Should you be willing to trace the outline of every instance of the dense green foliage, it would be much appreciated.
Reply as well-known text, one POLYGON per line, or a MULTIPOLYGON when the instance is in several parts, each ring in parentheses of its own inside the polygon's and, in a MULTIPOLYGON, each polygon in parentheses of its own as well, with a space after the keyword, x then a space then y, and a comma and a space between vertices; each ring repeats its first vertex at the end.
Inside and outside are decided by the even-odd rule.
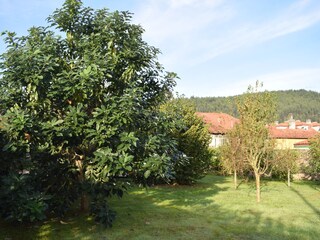
POLYGON ((31 27, 27 36, 18 37, 12 32, 4 32, 7 51, 1 55, 0 102, 1 127, 0 132, 0 154, 1 176, 0 209, 2 216, 9 220, 26 221, 42 220, 49 213, 63 215, 80 197, 82 209, 86 210, 91 204, 91 212, 96 220, 110 227, 115 215, 108 205, 108 197, 115 195, 121 197, 132 179, 144 183, 148 177, 172 179, 173 158, 179 155, 183 157, 170 133, 172 125, 170 120, 158 108, 171 97, 171 90, 175 83, 175 74, 165 72, 157 60, 158 49, 150 46, 142 40, 143 29, 139 26, 131 23, 131 15, 127 12, 110 12, 106 9, 96 10, 83 6, 80 0, 66 0, 62 8, 55 11, 48 19, 50 27, 31 27), (56 35, 53 28, 66 37, 56 35))
POLYGON ((179 98, 168 102, 162 106, 162 110, 172 121, 173 126, 171 134, 173 138, 177 141, 179 151, 184 154, 187 159, 176 159, 174 166, 175 177, 175 181, 181 184, 189 184, 202 177, 208 170, 212 161, 213 153, 209 147, 211 139, 207 127, 201 118, 196 115, 194 107, 183 98, 179 98))
MULTIPOLYGON (((320 93, 312 91, 300 90, 288 90, 286 91, 271 91, 272 94, 274 94, 277 101, 277 117, 279 121, 287 121, 291 112, 294 118, 303 121, 310 119, 314 121, 320 122, 320 93)), ((235 96, 231 97, 191 97, 190 100, 196 107, 196 110, 202 112, 222 112, 230 114, 237 117, 238 113, 234 102, 235 96)))
POLYGON ((222 157, 221 148, 219 147, 217 148, 211 148, 212 158, 211 157, 211 162, 209 168, 209 172, 217 174, 223 174, 224 172, 224 171, 221 159, 222 157))
POLYGON ((195 97, 193 96, 189 98, 189 100, 195 107, 197 112, 220 112, 227 113, 233 116, 237 117, 238 115, 236 108, 235 101, 236 96, 228 97, 195 97))

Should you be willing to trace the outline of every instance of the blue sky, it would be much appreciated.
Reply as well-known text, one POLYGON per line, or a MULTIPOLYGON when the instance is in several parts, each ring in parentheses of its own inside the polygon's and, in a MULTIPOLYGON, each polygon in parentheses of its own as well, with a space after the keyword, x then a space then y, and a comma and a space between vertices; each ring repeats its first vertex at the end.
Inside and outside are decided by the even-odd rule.
MULTIPOLYGON (((165 66, 166 70, 176 72, 180 78, 175 90, 187 96, 226 96, 238 94, 245 92, 249 84, 254 84, 256 80, 262 81, 266 90, 308 89, 320 92, 320 0, 178 0, 83 0, 84 5, 94 8, 106 7, 112 10, 127 10, 134 13, 133 22, 141 25, 145 30, 144 39, 151 45, 158 47, 162 52, 158 60, 165 66)), ((46 25, 45 19, 57 8, 63 4, 64 0, 0 0, 0 31, 6 30, 15 31, 19 35, 26 35, 28 27, 46 25)), ((5 43, 0 41, 0 52, 5 52, 5 43)))

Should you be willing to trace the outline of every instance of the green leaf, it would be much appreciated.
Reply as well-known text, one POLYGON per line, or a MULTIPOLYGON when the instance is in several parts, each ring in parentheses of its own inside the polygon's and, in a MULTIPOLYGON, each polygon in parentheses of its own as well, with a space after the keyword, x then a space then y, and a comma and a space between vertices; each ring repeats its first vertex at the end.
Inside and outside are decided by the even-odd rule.
POLYGON ((145 180, 146 179, 150 176, 151 172, 152 171, 148 170, 144 173, 145 180))

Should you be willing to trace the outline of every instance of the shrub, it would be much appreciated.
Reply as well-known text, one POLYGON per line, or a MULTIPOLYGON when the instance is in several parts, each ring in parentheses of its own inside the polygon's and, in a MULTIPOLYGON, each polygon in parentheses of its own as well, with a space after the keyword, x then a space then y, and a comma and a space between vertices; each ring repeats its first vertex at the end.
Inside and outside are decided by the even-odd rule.
POLYGON ((0 211, 3 218, 10 221, 16 221, 21 222, 25 221, 29 222, 33 222, 45 219, 46 217, 45 212, 47 209, 47 204, 46 202, 50 197, 38 191, 34 188, 32 183, 33 181, 32 177, 26 174, 11 173, 10 174, 2 178, 0 192, 1 190, 0 201, 0 211))
POLYGON ((213 152, 210 150, 209 145, 211 138, 205 125, 202 119, 196 115, 195 108, 182 98, 177 98, 165 104, 162 109, 172 120, 173 125, 171 134, 178 144, 178 150, 182 153, 181 157, 175 159, 174 163, 175 181, 181 184, 190 184, 198 179, 202 178, 209 169, 212 160, 213 152))

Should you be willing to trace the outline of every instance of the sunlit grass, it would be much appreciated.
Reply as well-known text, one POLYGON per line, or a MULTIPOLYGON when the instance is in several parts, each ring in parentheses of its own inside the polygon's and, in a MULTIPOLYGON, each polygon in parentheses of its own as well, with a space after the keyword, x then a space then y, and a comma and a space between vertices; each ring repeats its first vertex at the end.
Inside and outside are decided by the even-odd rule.
POLYGON ((254 182, 242 183, 237 190, 233 190, 232 178, 217 176, 207 176, 197 184, 193 186, 158 186, 146 189, 142 188, 134 188, 122 200, 114 199, 110 202, 118 214, 112 229, 106 229, 94 223, 92 219, 83 214, 79 215, 72 214, 61 221, 54 219, 37 226, 12 226, 1 223, 0 239, 104 239, 108 240, 115 239, 256 239, 319 239, 320 233, 320 193, 319 186, 312 182, 294 182, 291 188, 287 187, 285 183, 276 181, 264 181, 262 189, 262 203, 256 204, 255 199, 254 182))

